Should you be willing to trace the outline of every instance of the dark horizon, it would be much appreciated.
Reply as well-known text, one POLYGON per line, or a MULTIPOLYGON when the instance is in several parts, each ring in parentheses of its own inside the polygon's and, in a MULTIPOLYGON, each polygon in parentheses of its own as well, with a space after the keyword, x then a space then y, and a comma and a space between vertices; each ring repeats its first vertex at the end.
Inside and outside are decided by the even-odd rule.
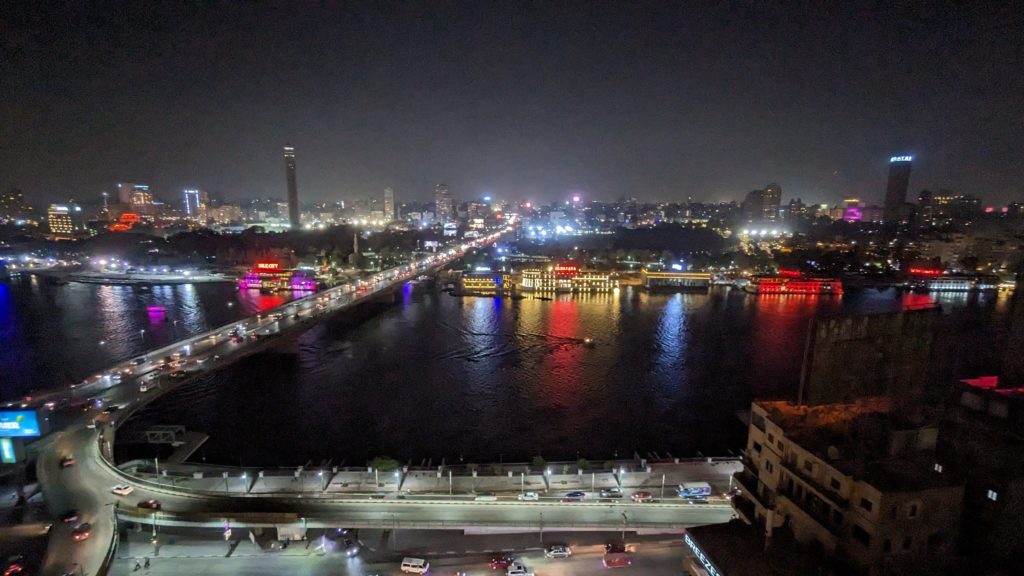
POLYGON ((597 201, 632 196, 653 201, 739 201, 746 192, 774 181, 782 185, 783 199, 835 203, 847 194, 881 205, 890 155, 914 155, 909 200, 921 189, 947 189, 978 196, 989 206, 1024 199, 1024 165, 1019 161, 1024 132, 1024 80, 1019 73, 1023 17, 1008 5, 1001 8, 930 4, 872 9, 844 6, 796 11, 778 7, 725 8, 715 5, 614 4, 440 3, 424 6, 369 3, 293 5, 277 2, 91 6, 13 2, 1 7, 5 133, 0 188, 20 187, 32 202, 96 199, 118 181, 147 182, 165 199, 175 201, 184 187, 198 187, 229 198, 284 197, 287 191, 281 148, 289 141, 296 148, 299 201, 307 203, 382 194, 391 185, 398 201, 430 201, 434 182, 445 182, 462 201, 487 194, 503 199, 549 202, 577 192, 597 201))

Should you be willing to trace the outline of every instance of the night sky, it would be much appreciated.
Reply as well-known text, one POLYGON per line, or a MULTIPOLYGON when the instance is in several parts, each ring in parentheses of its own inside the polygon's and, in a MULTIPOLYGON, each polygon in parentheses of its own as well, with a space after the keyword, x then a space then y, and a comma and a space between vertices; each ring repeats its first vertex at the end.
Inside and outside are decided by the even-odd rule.
POLYGON ((198 186, 228 198, 285 196, 282 144, 296 145, 300 196, 304 202, 370 195, 393 185, 399 200, 429 200, 434 182, 447 182, 458 199, 482 195, 550 201, 577 190, 594 199, 728 200, 774 180, 783 187, 783 199, 836 202, 845 194, 881 201, 889 155, 915 154, 911 190, 946 188, 981 196, 991 205, 1024 198, 1024 8, 1007 2, 998 8, 976 3, 842 3, 826 8, 781 9, 772 2, 745 3, 525 2, 313 3, 315 2, 3 2, 0 6, 0 187, 20 187, 35 201, 95 197, 119 180, 147 182, 176 202, 183 186, 198 186))

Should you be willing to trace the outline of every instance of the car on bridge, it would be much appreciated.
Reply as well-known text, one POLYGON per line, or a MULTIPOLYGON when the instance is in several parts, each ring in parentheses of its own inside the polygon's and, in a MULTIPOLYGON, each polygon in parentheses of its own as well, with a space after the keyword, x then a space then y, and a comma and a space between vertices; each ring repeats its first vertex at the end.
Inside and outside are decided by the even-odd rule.
POLYGON ((70 510, 64 514, 61 519, 63 523, 76 523, 79 519, 79 514, 77 510, 70 510))
POLYGON ((119 496, 126 496, 131 494, 134 490, 133 486, 127 485, 117 485, 112 488, 112 493, 119 496))
POLYGON ((517 496, 517 499, 521 501, 535 501, 539 500, 539 494, 534 491, 527 491, 517 496))
POLYGON ((73 455, 69 454, 63 456, 60 460, 60 468, 66 468, 74 466, 78 463, 77 462, 73 455))
POLYGON ((489 565, 491 570, 507 570, 515 561, 513 557, 509 556, 499 556, 492 558, 489 565))
POLYGON ((601 498, 622 498, 623 494, 622 488, 615 487, 609 488, 601 489, 599 494, 601 498))
POLYGON ((639 491, 632 494, 631 499, 635 502, 653 502, 654 498, 652 493, 645 491, 639 491))
POLYGON ((158 500, 153 499, 149 499, 138 502, 137 507, 145 509, 160 510, 162 509, 162 503, 158 500))
POLYGON ((550 545, 545 551, 545 558, 568 558, 572 555, 572 551, 568 546, 562 545, 550 545))
POLYGON ((579 491, 574 491, 566 494, 566 496, 561 500, 564 502, 579 502, 583 501, 586 496, 585 492, 579 491))

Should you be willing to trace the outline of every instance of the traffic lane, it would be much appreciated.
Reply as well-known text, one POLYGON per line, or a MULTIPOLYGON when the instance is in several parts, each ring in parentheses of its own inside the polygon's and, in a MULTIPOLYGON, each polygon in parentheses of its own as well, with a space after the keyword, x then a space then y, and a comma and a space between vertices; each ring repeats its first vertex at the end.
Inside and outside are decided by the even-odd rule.
POLYGON ((37 472, 46 497, 47 507, 56 519, 49 536, 47 551, 41 571, 43 575, 60 575, 66 572, 72 564, 78 564, 88 573, 95 573, 100 568, 113 536, 112 513, 98 494, 92 484, 98 473, 95 460, 98 455, 85 453, 74 454, 79 464, 66 468, 60 468, 60 459, 65 455, 73 454, 74 449, 87 451, 90 445, 95 451, 95 443, 86 439, 83 446, 81 437, 94 437, 93 431, 63 432, 50 449, 41 454, 37 467, 37 472), (75 524, 59 522, 59 517, 72 508, 77 510, 80 516, 79 523, 88 521, 92 526, 92 535, 87 539, 78 543, 71 539, 75 524))
MULTIPOLYGON (((350 576, 388 575, 400 573, 399 565, 403 554, 396 552, 388 561, 370 561, 360 556, 347 558, 340 554, 318 555, 311 544, 307 549, 303 543, 295 543, 285 552, 234 557, 218 557, 224 553, 220 543, 219 554, 196 558, 168 557, 150 557, 150 569, 144 573, 156 576, 190 574, 197 576, 214 576, 243 574, 255 576, 289 574, 316 576, 328 574, 350 576)), ((568 559, 546 559, 540 551, 509 554, 521 560, 538 574, 546 576, 588 576, 605 570, 602 563, 603 553, 598 549, 577 552, 568 559)), ((678 575, 682 569, 684 553, 681 545, 647 547, 631 555, 632 570, 625 573, 660 576, 678 575)), ((449 574, 464 572, 471 576, 502 574, 489 568, 489 561, 493 554, 440 555, 436 552, 411 553, 429 560, 432 574, 449 574)), ((113 576, 128 576, 133 574, 138 557, 117 559, 110 573, 113 576)))

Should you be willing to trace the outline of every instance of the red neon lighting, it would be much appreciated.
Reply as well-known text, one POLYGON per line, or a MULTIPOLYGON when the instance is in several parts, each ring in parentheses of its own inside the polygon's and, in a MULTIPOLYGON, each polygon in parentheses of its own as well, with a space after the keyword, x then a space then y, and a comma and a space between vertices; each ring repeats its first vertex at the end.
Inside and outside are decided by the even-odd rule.
POLYGON ((938 276, 942 274, 942 270, 926 268, 911 267, 908 272, 913 275, 926 276, 938 276))
POLYGON ((554 266, 554 271, 555 275, 560 276, 574 276, 578 275, 579 269, 578 265, 572 264, 560 264, 554 266))
POLYGON ((131 224, 140 222, 140 216, 135 213, 126 212, 121 215, 119 219, 120 223, 125 224, 131 224))
POLYGON ((799 278, 804 275, 798 270, 784 269, 779 269, 778 274, 781 276, 789 278, 799 278))
POLYGON ((280 269, 280 264, 276 262, 257 262, 255 268, 258 270, 262 270, 275 271, 280 269))

